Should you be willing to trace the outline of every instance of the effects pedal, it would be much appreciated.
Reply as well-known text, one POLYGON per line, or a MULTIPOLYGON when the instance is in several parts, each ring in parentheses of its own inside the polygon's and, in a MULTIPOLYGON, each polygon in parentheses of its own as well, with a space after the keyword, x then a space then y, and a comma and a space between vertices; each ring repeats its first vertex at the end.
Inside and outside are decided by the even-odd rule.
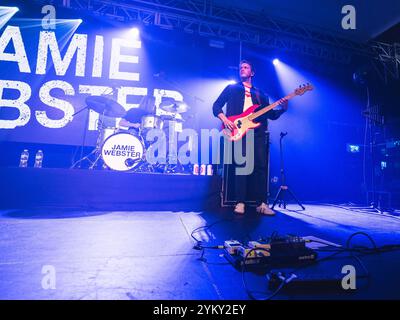
POLYGON ((248 242, 248 246, 251 248, 261 248, 266 250, 270 250, 271 248, 271 244, 263 240, 259 240, 257 241, 250 241, 248 242))
POLYGON ((261 258, 270 256, 270 254, 268 251, 262 250, 257 250, 256 248, 246 247, 239 247, 237 251, 239 256, 241 256, 244 260, 247 256, 247 259, 257 258, 261 258))
POLYGON ((242 245, 239 241, 235 240, 226 240, 224 243, 224 247, 227 253, 231 255, 236 255, 237 253, 238 248, 242 246, 242 245))

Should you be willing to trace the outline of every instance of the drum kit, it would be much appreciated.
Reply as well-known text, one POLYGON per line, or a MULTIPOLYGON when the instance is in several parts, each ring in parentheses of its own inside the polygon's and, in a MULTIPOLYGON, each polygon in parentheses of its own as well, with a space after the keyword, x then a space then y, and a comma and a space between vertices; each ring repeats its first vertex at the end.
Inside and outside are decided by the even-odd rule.
POLYGON ((98 125, 98 133, 96 145, 93 151, 73 164, 71 168, 79 166, 85 161, 89 161, 89 169, 99 168, 120 171, 124 171, 146 173, 154 172, 167 173, 186 173, 186 168, 180 164, 178 160, 170 164, 167 157, 164 163, 150 164, 146 159, 146 150, 152 145, 147 142, 145 138, 148 132, 153 129, 166 130, 177 132, 182 132, 184 120, 182 115, 188 111, 189 107, 185 103, 177 101, 171 98, 164 98, 158 107, 165 112, 165 115, 156 115, 156 111, 150 112, 146 111, 140 108, 130 110, 128 122, 137 124, 138 128, 125 128, 121 126, 109 125, 111 119, 114 125, 116 118, 123 118, 127 115, 127 111, 118 103, 112 99, 101 96, 91 96, 86 99, 87 108, 100 114, 98 125))

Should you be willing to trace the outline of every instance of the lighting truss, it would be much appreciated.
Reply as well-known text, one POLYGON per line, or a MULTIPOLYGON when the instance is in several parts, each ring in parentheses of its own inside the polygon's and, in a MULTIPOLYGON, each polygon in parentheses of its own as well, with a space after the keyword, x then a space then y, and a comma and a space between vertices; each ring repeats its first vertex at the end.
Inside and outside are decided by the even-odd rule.
MULTIPOLYGON (((372 59, 384 78, 391 77, 398 79, 400 67, 400 44, 390 44, 372 41, 365 43, 360 43, 343 38, 333 33, 320 30, 310 26, 286 20, 271 17, 259 12, 242 10, 232 7, 224 7, 216 5, 212 0, 123 0, 119 1, 109 0, 53 0, 54 5, 80 10, 85 10, 93 15, 102 16, 121 21, 138 21, 146 25, 153 25, 164 29, 177 30, 182 30, 187 33, 209 37, 252 44, 261 47, 265 47, 303 54, 325 60, 348 64, 354 56, 364 56, 372 59)), ((36 2, 44 2, 41 0, 36 0, 36 2)))

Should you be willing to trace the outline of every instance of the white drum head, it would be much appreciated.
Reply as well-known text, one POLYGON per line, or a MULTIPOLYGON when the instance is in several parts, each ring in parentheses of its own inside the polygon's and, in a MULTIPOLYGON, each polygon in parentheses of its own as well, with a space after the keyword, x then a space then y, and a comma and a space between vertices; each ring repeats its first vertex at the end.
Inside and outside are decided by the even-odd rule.
POLYGON ((119 171, 127 171, 135 167, 143 157, 144 149, 142 144, 140 140, 136 137, 130 134, 126 133, 118 133, 109 137, 104 143, 102 147, 102 158, 105 164, 111 169, 119 171))

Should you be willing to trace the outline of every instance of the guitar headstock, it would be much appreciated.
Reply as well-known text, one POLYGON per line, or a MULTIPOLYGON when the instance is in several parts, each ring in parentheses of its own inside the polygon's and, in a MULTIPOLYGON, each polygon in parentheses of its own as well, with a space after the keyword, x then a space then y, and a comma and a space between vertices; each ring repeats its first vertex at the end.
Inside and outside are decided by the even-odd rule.
POLYGON ((295 94, 300 96, 304 94, 305 92, 310 91, 314 89, 312 85, 308 83, 306 84, 300 85, 299 88, 295 89, 294 94, 295 92, 295 94))

